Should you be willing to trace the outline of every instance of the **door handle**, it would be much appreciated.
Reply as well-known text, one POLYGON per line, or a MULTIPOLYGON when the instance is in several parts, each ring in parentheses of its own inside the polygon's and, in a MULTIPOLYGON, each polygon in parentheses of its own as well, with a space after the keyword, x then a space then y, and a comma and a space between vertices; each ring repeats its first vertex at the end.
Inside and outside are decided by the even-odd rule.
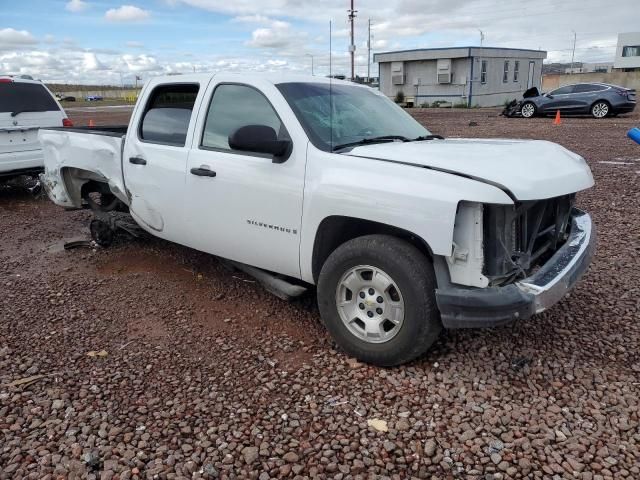
POLYGON ((216 177, 216 172, 211 170, 207 168, 193 168, 189 171, 194 175, 199 176, 212 177, 216 177))
POLYGON ((130 157, 129 160, 130 163, 137 165, 146 165, 147 163, 148 162, 144 159, 140 157, 130 157))

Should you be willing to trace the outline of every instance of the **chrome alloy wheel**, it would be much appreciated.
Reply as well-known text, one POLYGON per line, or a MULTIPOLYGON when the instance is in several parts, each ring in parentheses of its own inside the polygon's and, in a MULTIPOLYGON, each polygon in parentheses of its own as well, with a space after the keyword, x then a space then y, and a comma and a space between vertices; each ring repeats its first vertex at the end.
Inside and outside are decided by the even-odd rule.
POLYGON ((534 115, 535 111, 535 106, 531 103, 526 103, 526 104, 522 106, 521 111, 522 116, 526 118, 530 118, 534 115))
POLYGON ((593 106, 592 113, 595 118, 603 118, 607 116, 609 112, 609 107, 606 103, 602 102, 598 102, 600 103, 597 103, 593 106))
POLYGON ((384 343, 389 341, 399 333, 404 322, 405 310, 404 301, 400 290, 395 282, 389 275, 379 268, 365 265, 360 265, 351 268, 342 275, 336 289, 336 307, 342 321, 349 331, 359 339, 368 343, 384 343))

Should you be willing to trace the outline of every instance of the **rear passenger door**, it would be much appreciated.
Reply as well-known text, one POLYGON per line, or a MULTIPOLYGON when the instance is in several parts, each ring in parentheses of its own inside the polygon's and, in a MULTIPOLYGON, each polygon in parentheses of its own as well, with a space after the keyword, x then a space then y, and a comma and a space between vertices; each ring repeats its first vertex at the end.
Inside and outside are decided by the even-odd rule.
POLYGON ((576 113, 589 113, 591 106, 597 98, 598 92, 604 88, 600 85, 588 84, 579 84, 574 86, 573 95, 576 113))
POLYGON ((185 243, 200 250, 278 273, 299 277, 299 245, 307 140, 284 98, 272 83, 256 79, 239 84, 236 77, 230 77, 227 83, 221 75, 215 77, 200 113, 187 168, 184 216, 188 223, 185 233, 185 243), (239 128, 247 125, 265 125, 274 129, 279 139, 292 139, 293 148, 289 157, 282 163, 274 163, 272 155, 234 150, 228 144, 229 135, 239 128), (210 176, 201 175, 203 171, 210 172, 210 176))
POLYGON ((176 241, 184 226, 182 215, 182 204, 184 195, 185 175, 189 147, 187 140, 193 132, 191 121, 194 105, 198 105, 198 98, 205 89, 197 83, 187 83, 151 84, 145 88, 146 103, 137 107, 127 135, 123 156, 123 168, 125 184, 131 199, 130 212, 141 225, 160 237, 176 241))

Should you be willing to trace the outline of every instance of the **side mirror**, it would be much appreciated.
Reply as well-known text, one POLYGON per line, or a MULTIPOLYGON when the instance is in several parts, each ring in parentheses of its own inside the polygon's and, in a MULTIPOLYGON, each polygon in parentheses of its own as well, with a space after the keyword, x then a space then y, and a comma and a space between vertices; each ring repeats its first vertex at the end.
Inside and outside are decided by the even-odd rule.
POLYGON ((553 99, 554 98, 553 95, 552 95, 548 93, 544 95, 546 96, 546 97, 550 99, 553 99))
POLYGON ((230 147, 235 150, 260 153, 269 154, 274 156, 274 163, 281 163, 285 161, 291 153, 292 143, 290 140, 278 140, 275 130, 271 127, 263 125, 247 125, 239 128, 229 136, 228 142, 230 147))

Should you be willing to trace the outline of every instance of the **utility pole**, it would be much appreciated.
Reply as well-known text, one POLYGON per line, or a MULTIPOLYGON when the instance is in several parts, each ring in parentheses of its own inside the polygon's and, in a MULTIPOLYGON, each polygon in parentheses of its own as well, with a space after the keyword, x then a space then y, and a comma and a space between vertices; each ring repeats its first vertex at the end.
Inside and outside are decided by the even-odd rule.
POLYGON ((311 59, 311 74, 313 77, 314 73, 314 58, 312 54, 307 53, 305 56, 309 56, 311 59))
POLYGON ((368 22, 368 32, 367 51, 368 49, 367 56, 367 83, 371 83, 370 76, 370 71, 371 49, 371 19, 369 19, 368 22))
POLYGON ((574 64, 574 60, 576 43, 576 32, 572 30, 574 35, 573 46, 572 54, 571 67, 571 73, 573 73, 574 64))
POLYGON ((355 65, 354 61, 355 57, 354 29, 354 21, 357 12, 354 8, 354 0, 350 0, 350 4, 351 8, 348 12, 348 16, 350 23, 350 42, 349 49, 351 60, 351 81, 355 81, 355 65))
POLYGON ((484 46, 483 45, 484 37, 485 39, 484 33, 483 31, 479 29, 480 35, 480 47, 484 46))

